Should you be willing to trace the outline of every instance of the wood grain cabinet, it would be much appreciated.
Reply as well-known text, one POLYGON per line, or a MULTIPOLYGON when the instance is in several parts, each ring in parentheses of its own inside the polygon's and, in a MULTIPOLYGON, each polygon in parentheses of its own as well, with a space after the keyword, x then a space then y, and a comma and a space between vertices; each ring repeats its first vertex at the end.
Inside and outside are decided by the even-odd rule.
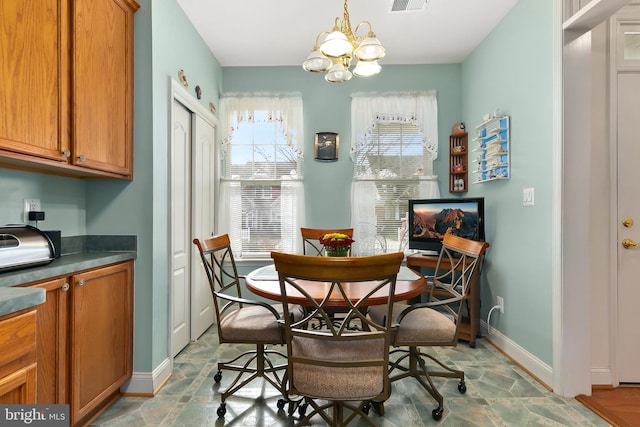
POLYGON ((0 318, 0 404, 35 404, 36 388, 36 307, 9 315, 0 318))
POLYGON ((47 291, 46 301, 38 307, 37 403, 69 403, 72 426, 83 425, 111 403, 120 393, 119 388, 132 376, 133 344, 133 261, 128 261, 30 285, 43 288, 47 291))
POLYGON ((5 0, 0 3, 0 86, 0 163, 5 166, 65 175, 133 179, 133 16, 139 5, 133 0, 40 0, 36 2, 26 2, 22 0, 5 0))

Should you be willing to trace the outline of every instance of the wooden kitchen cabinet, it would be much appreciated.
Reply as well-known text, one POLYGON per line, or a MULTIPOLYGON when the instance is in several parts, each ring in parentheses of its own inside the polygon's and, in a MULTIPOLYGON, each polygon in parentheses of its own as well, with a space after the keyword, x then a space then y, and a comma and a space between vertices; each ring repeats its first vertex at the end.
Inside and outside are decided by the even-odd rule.
POLYGON ((0 404, 34 404, 36 399, 36 309, 32 308, 0 318, 0 404))
POLYGON ((119 388, 132 376, 133 350, 133 267, 132 260, 30 285, 47 289, 46 303, 40 305, 38 311, 38 386, 37 403, 70 403, 71 426, 83 425, 111 403, 120 393, 119 388))
POLYGON ((5 0, 0 3, 0 73, 0 163, 5 166, 71 176, 133 179, 133 16, 139 5, 133 0, 40 0, 36 3, 19 0, 5 0))

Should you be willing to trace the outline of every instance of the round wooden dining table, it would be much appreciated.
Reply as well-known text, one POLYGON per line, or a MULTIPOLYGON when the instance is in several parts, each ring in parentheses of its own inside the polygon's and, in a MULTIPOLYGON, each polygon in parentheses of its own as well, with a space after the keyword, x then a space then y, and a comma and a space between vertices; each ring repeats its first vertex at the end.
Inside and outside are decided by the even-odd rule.
MULTIPOLYGON (((252 271, 246 277, 246 286, 248 290, 257 295, 270 300, 281 301, 280 285, 275 265, 271 264, 252 271)), ((397 276, 394 297, 394 301, 408 300, 418 296, 425 290, 426 280, 424 276, 402 265, 397 276)), ((342 284, 351 303, 355 304, 369 293, 374 282, 348 282, 342 284)), ((331 286, 331 282, 318 282, 302 280, 305 285, 305 289, 317 302, 321 302, 327 294, 331 286)), ((386 304, 388 300, 388 288, 383 287, 369 297, 360 305, 367 306, 386 304)), ((288 302, 301 305, 310 305, 305 297, 290 286, 287 290, 288 302)), ((344 299, 337 294, 335 298, 330 298, 325 306, 336 308, 348 308, 344 299)))

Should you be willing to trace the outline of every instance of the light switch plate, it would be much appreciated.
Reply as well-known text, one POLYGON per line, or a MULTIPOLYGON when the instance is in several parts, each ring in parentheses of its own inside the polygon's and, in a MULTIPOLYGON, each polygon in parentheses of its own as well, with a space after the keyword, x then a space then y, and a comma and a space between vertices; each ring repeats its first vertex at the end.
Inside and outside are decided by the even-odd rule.
POLYGON ((534 188, 524 188, 523 191, 523 198, 522 203, 524 207, 534 206, 534 188))

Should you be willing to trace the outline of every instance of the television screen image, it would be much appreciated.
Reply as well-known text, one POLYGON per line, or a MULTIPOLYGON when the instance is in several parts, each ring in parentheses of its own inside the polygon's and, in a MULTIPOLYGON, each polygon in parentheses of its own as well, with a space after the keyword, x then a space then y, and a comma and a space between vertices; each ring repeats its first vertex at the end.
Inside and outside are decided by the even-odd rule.
POLYGON ((455 198, 453 199, 437 199, 409 200, 409 207, 410 218, 409 227, 409 248, 431 252, 438 252, 441 247, 441 242, 447 232, 458 236, 474 240, 484 241, 484 198, 455 198))

